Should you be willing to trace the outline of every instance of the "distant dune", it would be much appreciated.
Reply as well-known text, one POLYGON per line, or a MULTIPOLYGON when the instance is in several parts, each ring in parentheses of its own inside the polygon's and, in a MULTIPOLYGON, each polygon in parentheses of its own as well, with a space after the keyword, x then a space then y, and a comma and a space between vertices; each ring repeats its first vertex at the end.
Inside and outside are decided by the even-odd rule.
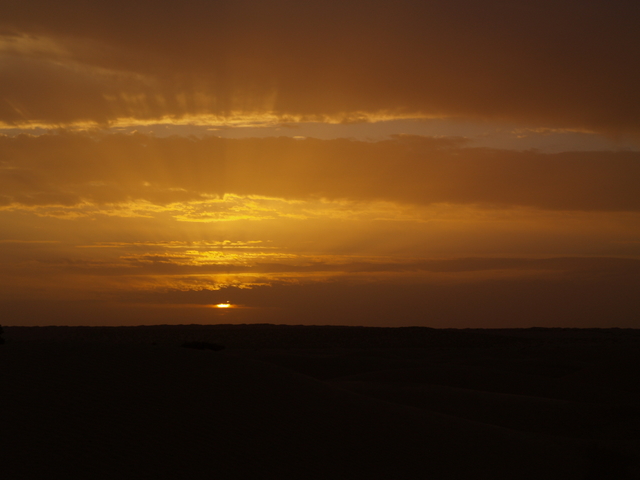
POLYGON ((6 344, 0 348, 1 422, 0 466, 3 478, 58 478, 391 479, 640 479, 638 459, 640 443, 639 332, 634 330, 486 330, 380 329, 355 327, 229 326, 91 327, 5 327, 6 344), (180 347, 184 342, 208 342, 226 347, 221 351, 180 347))

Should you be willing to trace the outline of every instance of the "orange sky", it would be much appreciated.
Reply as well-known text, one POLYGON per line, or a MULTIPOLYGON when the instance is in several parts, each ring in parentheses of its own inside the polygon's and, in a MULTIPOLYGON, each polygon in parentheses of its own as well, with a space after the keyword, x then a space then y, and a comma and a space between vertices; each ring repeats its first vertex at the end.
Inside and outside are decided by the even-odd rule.
POLYGON ((562 1, 527 3, 487 1, 396 2, 188 1, 182 3, 68 0, 58 3, 31 0, 0 7, 0 323, 11 325, 103 325, 173 323, 294 323, 460 327, 605 326, 639 327, 640 282, 640 71, 633 60, 640 57, 640 8, 631 2, 562 1), (236 308, 218 309, 214 305, 228 301, 236 308))

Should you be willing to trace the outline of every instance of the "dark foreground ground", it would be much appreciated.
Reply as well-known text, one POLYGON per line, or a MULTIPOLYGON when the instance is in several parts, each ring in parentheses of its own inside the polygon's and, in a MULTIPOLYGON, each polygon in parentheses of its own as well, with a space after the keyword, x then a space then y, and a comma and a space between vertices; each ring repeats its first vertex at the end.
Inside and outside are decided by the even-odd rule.
POLYGON ((5 344, 0 347, 0 478, 115 478, 326 479, 640 479, 640 331, 615 329, 439 330, 424 328, 387 328, 278 326, 269 325, 199 326, 140 327, 5 327, 5 344), (180 347, 187 341, 220 343, 226 348, 219 352, 180 347))

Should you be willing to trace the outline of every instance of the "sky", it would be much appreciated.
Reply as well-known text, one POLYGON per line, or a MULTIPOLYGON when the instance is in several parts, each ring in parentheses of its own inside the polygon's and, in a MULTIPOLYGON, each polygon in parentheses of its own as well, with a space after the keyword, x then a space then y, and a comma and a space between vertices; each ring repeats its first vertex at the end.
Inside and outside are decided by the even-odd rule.
POLYGON ((640 327, 640 28, 640 3, 628 1, 563 0, 528 2, 454 0, 228 1, 25 0, 0 4, 0 323, 7 325, 102 325, 256 323, 479 328, 550 327, 640 327))

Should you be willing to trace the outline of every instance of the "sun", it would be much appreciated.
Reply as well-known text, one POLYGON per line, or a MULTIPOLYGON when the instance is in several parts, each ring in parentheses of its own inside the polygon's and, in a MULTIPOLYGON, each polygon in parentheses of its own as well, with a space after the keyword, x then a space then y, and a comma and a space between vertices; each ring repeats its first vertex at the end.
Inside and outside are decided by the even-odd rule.
POLYGON ((225 302, 227 303, 220 303, 215 305, 216 308, 230 308, 232 306, 230 302, 225 302))

